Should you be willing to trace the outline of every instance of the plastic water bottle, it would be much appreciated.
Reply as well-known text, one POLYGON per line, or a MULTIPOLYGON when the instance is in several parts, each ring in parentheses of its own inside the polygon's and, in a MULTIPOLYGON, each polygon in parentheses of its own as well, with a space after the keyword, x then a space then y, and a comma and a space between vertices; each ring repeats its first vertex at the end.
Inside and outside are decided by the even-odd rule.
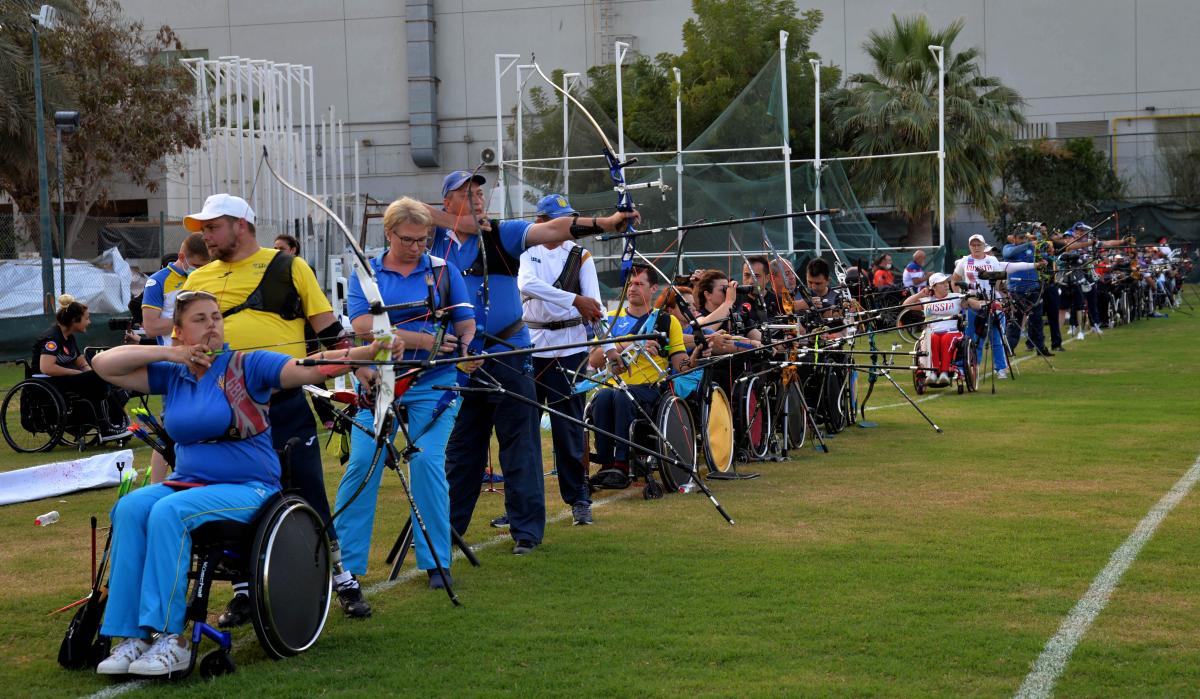
POLYGON ((47 526, 60 520, 60 513, 57 511, 51 511, 39 516, 35 520, 35 526, 47 526))
POLYGON ((695 491, 699 488, 694 481, 689 480, 685 485, 679 486, 678 491, 681 494, 687 494, 695 491))

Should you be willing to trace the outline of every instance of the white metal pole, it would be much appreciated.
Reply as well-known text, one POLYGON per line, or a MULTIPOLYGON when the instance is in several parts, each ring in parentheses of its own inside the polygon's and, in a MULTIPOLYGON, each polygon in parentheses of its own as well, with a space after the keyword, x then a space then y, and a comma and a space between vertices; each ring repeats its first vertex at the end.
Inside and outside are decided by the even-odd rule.
POLYGON ((939 244, 944 248, 946 243, 945 236, 945 139, 944 82, 944 47, 931 45, 927 48, 933 53, 938 65, 938 209, 939 244))
POLYGON ((340 208, 336 209, 344 221, 347 218, 346 211, 347 210, 345 168, 345 133, 343 121, 339 119, 337 123, 337 139, 339 200, 340 208))
POLYGON ((517 80, 516 103, 516 134, 517 164, 517 218, 523 218, 525 213, 525 194, 526 190, 524 172, 523 145, 523 91, 526 80, 524 71, 533 71, 533 65, 518 65, 516 73, 517 80))
MULTIPOLYGON (((248 60, 246 65, 247 71, 247 108, 247 137, 249 141, 252 162, 257 162, 261 144, 257 137, 256 130, 256 125, 260 120, 260 115, 256 115, 254 105, 257 100, 260 111, 262 104, 256 93, 256 82, 257 65, 261 61, 248 60)), ((252 208, 259 215, 258 193, 247 180, 242 186, 249 187, 252 208)), ((254 168, 250 168, 252 173, 254 168)))
MULTIPOLYGON (((277 66, 280 70, 279 79, 284 87, 281 93, 283 97, 282 128, 283 149, 285 153, 286 165, 289 181, 296 182, 295 173, 293 140, 291 136, 293 128, 293 112, 292 75, 291 64, 284 63, 277 66)), ((291 224, 294 214, 294 194, 289 190, 284 193, 286 200, 286 214, 284 230, 291 224)))
MULTIPOLYGON (((675 102, 676 132, 676 146, 677 152, 675 169, 677 174, 676 187, 677 220, 676 225, 683 226, 683 174, 684 170, 683 161, 681 96, 681 70, 677 67, 673 67, 673 73, 677 89, 675 102)), ((680 258, 680 270, 675 270, 677 274, 682 273, 682 266, 683 252, 682 254, 684 232, 680 230, 677 234, 677 248, 680 258)))
POLYGON ((498 171, 497 183, 502 196, 504 209, 501 214, 507 213, 508 193, 506 186, 506 178, 504 166, 503 143, 504 139, 503 130, 503 118, 501 81, 503 76, 521 56, 517 54, 499 54, 494 54, 494 69, 496 112, 496 131, 497 135, 496 148, 496 156, 498 171), (502 61, 509 61, 505 66, 501 68, 502 61))
POLYGON ((312 187, 310 191, 316 192, 318 171, 316 157, 316 153, 319 142, 318 125, 315 114, 315 86, 313 70, 312 66, 306 66, 305 71, 307 78, 309 115, 308 120, 310 132, 309 144, 310 164, 312 187))
MULTIPOLYGON (((568 158, 569 142, 569 101, 565 93, 562 97, 563 143, 562 141, 563 157, 563 189, 562 194, 569 198, 569 162, 568 158)), ((572 79, 578 79, 581 73, 571 72, 564 72, 562 86, 564 93, 569 92, 572 79)))
POLYGON ((245 124, 243 110, 243 88, 245 80, 245 65, 243 59, 233 57, 236 67, 236 87, 235 91, 236 107, 235 112, 239 162, 239 181, 238 194, 244 197, 248 194, 246 186, 245 124))
MULTIPOLYGON (((779 34, 780 54, 780 91, 782 99, 781 104, 782 117, 781 122, 781 151, 784 167, 784 173, 785 201, 786 213, 792 213, 793 207, 791 173, 791 150, 789 136, 789 126, 787 68, 786 46, 789 34, 785 31, 781 30, 779 34)), ((787 248, 790 255, 794 255, 795 247, 793 224, 792 218, 787 218, 786 222, 787 238, 787 248)))
MULTIPOLYGON (((822 179, 821 148, 821 110, 820 61, 816 59, 810 59, 814 77, 814 159, 813 163, 814 173, 814 208, 822 209, 822 193, 821 189, 822 179)), ((820 254, 820 242, 819 235, 815 247, 816 255, 820 254)), ((818 213, 817 218, 818 227, 820 225, 822 218, 818 213)))
POLYGON ((618 157, 621 162, 625 162, 625 154, 623 120, 622 64, 629 46, 627 42, 615 41, 615 67, 616 83, 617 115, 618 157))
POLYGON ((353 142, 353 168, 354 190, 354 219, 350 224, 352 228, 358 228, 362 223, 362 212, 364 199, 360 189, 360 177, 359 142, 356 138, 353 142))

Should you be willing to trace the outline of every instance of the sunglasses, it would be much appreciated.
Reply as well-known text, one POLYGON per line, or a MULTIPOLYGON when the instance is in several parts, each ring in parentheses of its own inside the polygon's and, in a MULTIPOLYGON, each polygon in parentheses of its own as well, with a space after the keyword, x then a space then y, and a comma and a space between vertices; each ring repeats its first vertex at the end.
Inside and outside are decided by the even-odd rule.
POLYGON ((188 303, 195 300, 208 300, 216 302, 217 300, 216 296, 206 291, 196 290, 190 290, 178 293, 175 298, 176 303, 188 303))

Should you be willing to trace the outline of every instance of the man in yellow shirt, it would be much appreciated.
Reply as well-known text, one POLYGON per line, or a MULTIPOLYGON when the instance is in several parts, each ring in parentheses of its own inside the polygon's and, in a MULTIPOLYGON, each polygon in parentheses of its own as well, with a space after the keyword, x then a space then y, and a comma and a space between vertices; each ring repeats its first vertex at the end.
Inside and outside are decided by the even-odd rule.
MULTIPOLYGON (((338 345, 343 332, 309 265, 301 258, 257 244, 254 212, 244 199, 227 194, 215 194, 207 199, 201 212, 184 217, 186 229, 201 232, 213 261, 189 274, 184 290, 202 290, 216 295, 224 319, 225 337, 231 351, 266 347, 298 358, 305 356, 305 324, 310 325, 326 348, 338 345)), ((272 396, 269 413, 274 447, 279 450, 293 437, 300 438, 301 447, 290 452, 291 475, 298 490, 328 524, 335 565, 335 585, 341 605, 349 617, 369 617, 370 609, 352 575, 341 567, 340 554, 324 484, 320 450, 314 416, 302 389, 275 392, 272 396)), ((220 626, 234 626, 249 620, 250 601, 235 584, 238 593, 220 620, 220 626)))
MULTIPOLYGON (((634 417, 639 413, 636 403, 649 415, 660 394, 658 383, 670 373, 687 370, 701 351, 698 347, 692 358, 686 354, 681 324, 672 314, 652 308, 653 301, 658 291, 657 273, 650 267, 634 264, 627 279, 626 306, 619 314, 609 313, 613 336, 659 332, 668 336, 665 348, 653 340, 646 341, 630 366, 626 366, 620 355, 631 346, 624 343, 606 345, 592 350, 588 361, 594 369, 607 365, 615 380, 625 384, 624 388, 603 388, 598 391, 592 401, 592 421, 596 428, 621 436, 627 435, 634 417)), ((598 432, 594 435, 596 450, 602 469, 594 483, 603 487, 624 487, 628 485, 629 465, 629 447, 598 432)))

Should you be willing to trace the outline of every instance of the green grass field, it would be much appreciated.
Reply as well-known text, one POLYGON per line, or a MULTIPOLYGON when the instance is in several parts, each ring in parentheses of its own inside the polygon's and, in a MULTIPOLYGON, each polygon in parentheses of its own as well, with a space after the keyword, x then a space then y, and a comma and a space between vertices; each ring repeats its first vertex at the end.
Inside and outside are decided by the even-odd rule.
MULTIPOLYGON (((1037 358, 1022 362, 1020 380, 998 382, 998 394, 944 395, 921 404, 946 431, 938 436, 907 406, 869 412, 878 429, 852 428, 829 441, 829 455, 806 448, 789 463, 755 465, 759 480, 711 485, 738 525, 730 528, 703 497, 674 495, 656 502, 601 492, 594 527, 571 527, 552 478, 546 480, 552 522, 542 546, 527 557, 513 557, 486 522, 502 510, 502 496, 484 494, 467 539, 481 545, 482 568, 453 565, 461 609, 425 586, 424 577, 370 594, 376 614, 364 623, 334 617, 311 652, 279 663, 266 659, 248 628, 234 642, 238 673, 215 681, 133 685, 133 695, 210 696, 392 695, 433 696, 1012 696, 1063 619, 1129 534, 1200 455, 1200 374, 1195 370, 1200 320, 1176 313, 1068 345, 1051 370, 1037 358)), ((1193 492, 1172 511, 1121 580, 1110 602, 1084 636, 1055 687, 1056 696, 1189 696, 1200 682, 1200 606, 1196 596, 1200 549, 1200 504, 1193 492)), ((54 660, 67 618, 46 613, 83 594, 87 581, 87 516, 107 511, 115 494, 110 490, 0 508, 0 683, 19 696, 83 696, 118 684, 91 674, 60 671, 54 660), (63 521, 46 529, 32 526, 34 515, 60 509, 63 521)), ((383 558, 405 516, 398 482, 385 476, 368 588, 385 578, 383 558)), ((886 383, 871 398, 876 407, 902 402, 886 383)), ((2 469, 48 460, 6 455, 2 469)), ((330 456, 326 481, 332 493, 340 473, 330 456)))

